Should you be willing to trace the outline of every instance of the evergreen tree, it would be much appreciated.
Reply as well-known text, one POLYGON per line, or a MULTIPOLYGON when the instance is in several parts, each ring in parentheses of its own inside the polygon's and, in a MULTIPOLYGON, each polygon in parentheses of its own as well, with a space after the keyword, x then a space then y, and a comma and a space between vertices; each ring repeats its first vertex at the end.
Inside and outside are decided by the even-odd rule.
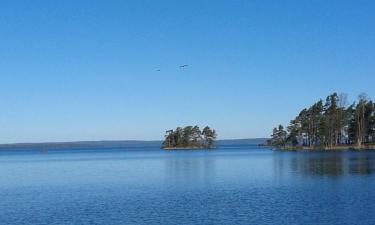
POLYGON ((278 128, 274 128, 273 131, 271 142, 273 146, 280 147, 281 147, 285 146, 287 138, 287 133, 282 125, 279 125, 278 128))
POLYGON ((174 130, 167 130, 165 135, 165 139, 162 144, 162 148, 212 148, 215 146, 216 136, 216 131, 212 129, 207 126, 201 131, 198 126, 187 126, 183 128, 178 127, 174 130))
POLYGON ((216 136, 216 131, 211 129, 211 128, 207 126, 203 129, 202 133, 204 137, 204 146, 208 148, 213 148, 214 146, 214 145, 216 138, 217 134, 216 136))
POLYGON ((309 107, 302 110, 295 119, 291 120, 285 132, 282 126, 275 128, 268 143, 274 146, 281 147, 286 145, 291 146, 302 146, 315 147, 324 146, 330 148, 340 145, 354 144, 359 147, 365 144, 375 143, 375 105, 373 101, 369 100, 365 94, 360 94, 358 102, 347 107, 347 98, 346 94, 341 94, 333 93, 327 97, 325 103, 321 100, 309 107))

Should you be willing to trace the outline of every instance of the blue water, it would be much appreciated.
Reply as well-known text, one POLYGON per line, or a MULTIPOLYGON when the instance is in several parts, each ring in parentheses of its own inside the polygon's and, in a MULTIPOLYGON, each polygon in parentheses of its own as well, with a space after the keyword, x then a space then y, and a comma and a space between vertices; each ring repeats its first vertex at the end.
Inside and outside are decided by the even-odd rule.
POLYGON ((341 224, 375 224, 375 152, 338 152, 334 153, 320 152, 313 153, 301 152, 277 152, 252 146, 218 148, 212 151, 165 151, 157 149, 118 149, 31 151, 0 151, 0 224, 164 224, 341 224))

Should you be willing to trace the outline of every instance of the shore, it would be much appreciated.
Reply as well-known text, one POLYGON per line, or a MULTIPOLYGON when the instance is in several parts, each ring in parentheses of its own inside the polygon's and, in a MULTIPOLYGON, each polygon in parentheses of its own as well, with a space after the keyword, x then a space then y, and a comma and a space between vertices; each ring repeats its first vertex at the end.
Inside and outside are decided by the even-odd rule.
POLYGON ((360 146, 354 145, 348 145, 332 146, 333 147, 322 146, 312 147, 304 146, 286 147, 276 148, 276 150, 287 151, 331 151, 344 151, 353 150, 360 151, 371 150, 375 150, 375 145, 373 144, 371 145, 364 145, 360 146))

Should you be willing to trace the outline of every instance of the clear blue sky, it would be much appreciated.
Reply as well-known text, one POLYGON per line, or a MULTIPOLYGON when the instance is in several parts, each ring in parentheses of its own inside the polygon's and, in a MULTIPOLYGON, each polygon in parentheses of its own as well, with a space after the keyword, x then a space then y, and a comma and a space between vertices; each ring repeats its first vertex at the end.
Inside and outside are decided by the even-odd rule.
POLYGON ((0 1, 0 143, 55 141, 133 139, 146 140, 161 139, 166 129, 192 124, 209 125, 217 129, 220 138, 268 137, 273 126, 279 123, 285 124, 297 114, 299 110, 334 91, 348 93, 352 102, 360 92, 367 92, 370 98, 375 98, 375 1, 369 0, 348 1, 342 0, 278 1, 212 1, 142 1, 138 0, 120 1, 79 1, 75 0, 55 1, 0 1), (189 68, 179 69, 181 64, 189 64, 189 68))

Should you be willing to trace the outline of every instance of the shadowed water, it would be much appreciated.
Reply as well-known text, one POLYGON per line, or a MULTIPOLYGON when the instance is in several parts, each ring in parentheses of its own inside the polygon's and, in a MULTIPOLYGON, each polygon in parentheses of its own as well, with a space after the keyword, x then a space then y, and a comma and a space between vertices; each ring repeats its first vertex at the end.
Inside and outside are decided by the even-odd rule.
POLYGON ((223 147, 212 151, 166 151, 151 148, 143 149, 63 150, 45 151, 0 151, 0 224, 198 224, 375 224, 375 152, 277 152, 252 146, 223 147))

